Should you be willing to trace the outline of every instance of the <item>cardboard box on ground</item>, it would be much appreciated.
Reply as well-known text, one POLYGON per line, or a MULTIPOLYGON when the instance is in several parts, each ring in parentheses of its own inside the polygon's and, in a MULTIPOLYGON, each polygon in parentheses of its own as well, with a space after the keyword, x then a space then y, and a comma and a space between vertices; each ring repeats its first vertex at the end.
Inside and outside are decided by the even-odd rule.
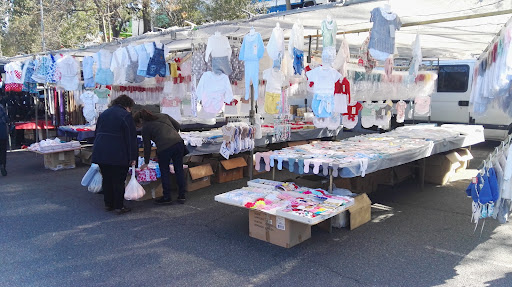
MULTIPOLYGON (((198 162, 187 162, 188 167, 184 169, 186 184, 186 188, 187 192, 195 191, 200 189, 211 185, 211 177, 214 173, 212 169, 210 164, 198 162)), ((171 177, 171 187, 176 190, 177 187, 176 178, 173 174, 171 177)))
POLYGON ((434 184, 445 185, 455 173, 466 169, 470 161, 473 157, 468 149, 461 148, 448 152, 434 155, 426 158, 425 167, 425 182, 433 183, 434 184))
POLYGON ((75 168, 76 165, 75 160, 75 151, 62 151, 60 152, 59 152, 44 154, 44 164, 45 168, 56 171, 57 170, 64 169, 68 169, 75 168))
POLYGON ((204 157, 202 160, 203 163, 209 163, 213 169, 214 177, 214 181, 217 183, 222 183, 237 180, 243 178, 243 169, 248 165, 244 158, 240 157, 236 157, 226 160, 216 157, 204 157))
POLYGON ((92 161, 92 152, 93 148, 91 147, 82 147, 80 151, 80 158, 82 163, 84 164, 91 165, 92 161))
POLYGON ((311 226, 301 223, 289 220, 279 216, 269 214, 256 210, 249 210, 249 235, 254 238, 262 240, 282 247, 289 248, 298 244, 310 238, 311 236, 311 226))

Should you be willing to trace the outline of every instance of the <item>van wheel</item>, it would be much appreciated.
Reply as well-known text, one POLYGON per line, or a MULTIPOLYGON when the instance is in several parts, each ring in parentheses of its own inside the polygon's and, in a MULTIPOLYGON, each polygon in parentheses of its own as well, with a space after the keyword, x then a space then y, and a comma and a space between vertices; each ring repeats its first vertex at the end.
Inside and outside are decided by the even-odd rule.
POLYGON ((308 1, 310 2, 305 2, 304 5, 304 7, 308 7, 313 6, 316 4, 312 1, 308 1))

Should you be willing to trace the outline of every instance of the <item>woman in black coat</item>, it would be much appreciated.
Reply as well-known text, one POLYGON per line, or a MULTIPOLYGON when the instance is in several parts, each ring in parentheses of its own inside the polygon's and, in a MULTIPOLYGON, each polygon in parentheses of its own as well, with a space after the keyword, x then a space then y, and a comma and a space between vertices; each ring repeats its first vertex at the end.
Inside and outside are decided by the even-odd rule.
POLYGON ((124 200, 125 182, 129 167, 136 164, 138 156, 137 135, 134 121, 130 111, 134 105, 134 101, 126 95, 122 95, 112 101, 110 108, 101 113, 96 124, 95 138, 92 157, 92 162, 99 165, 103 180, 102 185, 104 196, 105 210, 110 211, 115 210, 118 214, 122 214, 132 210, 124 206, 124 200))

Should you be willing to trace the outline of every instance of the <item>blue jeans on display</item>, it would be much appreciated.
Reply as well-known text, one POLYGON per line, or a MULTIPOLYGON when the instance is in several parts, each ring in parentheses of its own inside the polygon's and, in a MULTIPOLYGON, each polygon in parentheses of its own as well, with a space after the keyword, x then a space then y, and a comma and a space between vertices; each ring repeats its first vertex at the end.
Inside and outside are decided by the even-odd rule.
POLYGON ((163 190, 163 195, 165 199, 171 199, 171 194, 170 169, 169 165, 172 158, 172 162, 174 167, 179 196, 184 196, 186 191, 185 186, 185 178, 183 166, 183 159, 184 155, 185 147, 183 142, 180 142, 167 149, 157 153, 159 165, 161 173, 162 186, 163 190))

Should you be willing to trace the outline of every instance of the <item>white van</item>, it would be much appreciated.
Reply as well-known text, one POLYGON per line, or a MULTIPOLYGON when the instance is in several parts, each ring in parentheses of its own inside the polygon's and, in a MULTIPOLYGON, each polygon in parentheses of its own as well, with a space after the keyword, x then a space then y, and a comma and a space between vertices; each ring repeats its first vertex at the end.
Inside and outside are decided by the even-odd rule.
POLYGON ((473 79, 474 66, 477 60, 453 60, 451 61, 439 61, 439 65, 437 85, 431 97, 431 113, 429 117, 425 117, 415 116, 413 120, 406 121, 406 123, 417 122, 426 122, 442 124, 447 123, 473 124, 484 125, 484 130, 485 138, 491 140, 503 140, 512 130, 512 118, 498 108, 490 105, 484 116, 475 116, 472 111, 469 104, 473 79))

